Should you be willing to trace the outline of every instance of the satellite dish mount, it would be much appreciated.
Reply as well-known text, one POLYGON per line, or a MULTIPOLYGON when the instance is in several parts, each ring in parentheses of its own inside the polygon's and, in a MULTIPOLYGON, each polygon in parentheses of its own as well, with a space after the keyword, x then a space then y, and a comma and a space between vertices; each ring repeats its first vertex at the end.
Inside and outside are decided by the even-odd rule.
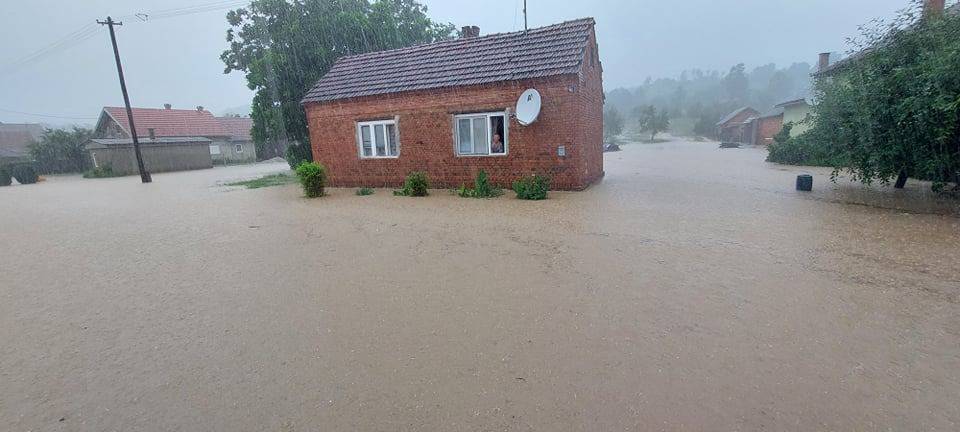
POLYGON ((540 113, 542 102, 540 93, 534 89, 528 89, 522 93, 517 103, 515 111, 517 121, 524 126, 528 126, 534 123, 537 119, 540 113))

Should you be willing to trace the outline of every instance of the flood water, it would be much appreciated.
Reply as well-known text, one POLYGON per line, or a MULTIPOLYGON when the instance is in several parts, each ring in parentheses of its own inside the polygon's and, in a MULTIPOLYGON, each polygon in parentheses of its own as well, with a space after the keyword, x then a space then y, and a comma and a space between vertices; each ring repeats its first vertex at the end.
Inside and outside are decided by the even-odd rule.
POLYGON ((37 185, 0 188, 0 430, 452 430, 958 430, 960 409, 960 270, 957 266, 960 225, 958 202, 936 197, 921 184, 911 183, 906 190, 828 182, 828 170, 767 165, 763 149, 717 150, 716 143, 627 144, 622 152, 606 154, 606 179, 583 193, 554 193, 544 202, 460 199, 441 190, 424 199, 394 197, 384 189, 367 198, 339 188, 323 199, 305 200, 296 185, 250 190, 220 186, 221 182, 282 170, 282 163, 154 175, 154 184, 141 185, 136 177, 93 180, 59 176, 37 185), (795 175, 806 172, 815 174, 814 193, 794 192, 795 175))

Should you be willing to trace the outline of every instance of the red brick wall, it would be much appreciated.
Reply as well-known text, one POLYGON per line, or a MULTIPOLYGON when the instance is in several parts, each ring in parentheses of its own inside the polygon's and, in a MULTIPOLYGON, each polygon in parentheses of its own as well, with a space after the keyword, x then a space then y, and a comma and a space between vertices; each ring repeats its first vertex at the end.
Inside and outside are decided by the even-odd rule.
POLYGON ((783 122, 783 114, 775 116, 758 119, 758 129, 757 133, 758 135, 756 144, 768 145, 773 143, 773 137, 781 131, 783 122))
POLYGON ((592 68, 587 58, 582 74, 522 81, 375 96, 307 105, 306 110, 314 159, 328 167, 330 185, 341 187, 399 187, 408 172, 420 170, 428 172, 433 187, 445 188, 471 184, 477 171, 483 168, 494 183, 507 188, 518 177, 535 173, 550 175, 554 189, 577 190, 587 187, 603 175, 602 132, 603 96, 599 60, 592 68), (512 110, 521 93, 528 88, 535 88, 541 93, 543 104, 537 123, 522 127, 514 118, 509 121, 508 156, 458 157, 455 152, 454 114, 512 110), (397 117, 400 153, 396 159, 360 159, 357 145, 356 122, 397 117), (565 145, 566 157, 558 157, 558 148, 565 145))

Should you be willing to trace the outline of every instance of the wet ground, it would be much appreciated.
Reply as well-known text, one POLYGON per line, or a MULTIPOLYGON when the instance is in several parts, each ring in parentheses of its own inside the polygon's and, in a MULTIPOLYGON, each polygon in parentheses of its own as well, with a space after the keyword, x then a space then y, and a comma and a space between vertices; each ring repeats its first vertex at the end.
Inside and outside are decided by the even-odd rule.
POLYGON ((805 169, 768 165, 761 149, 719 150, 712 142, 625 146, 623 152, 607 154, 605 181, 583 193, 555 193, 545 202, 461 199, 440 191, 425 199, 394 197, 384 190, 363 198, 344 188, 318 200, 302 199, 296 185, 250 191, 217 185, 284 169, 270 164, 155 175, 152 185, 141 185, 135 177, 94 180, 58 176, 38 185, 0 188, 0 430, 126 431, 491 430, 953 430, 960 428, 960 219, 956 201, 939 199, 914 182, 904 191, 827 181, 827 171, 815 169, 815 193, 794 192, 794 177, 805 169))

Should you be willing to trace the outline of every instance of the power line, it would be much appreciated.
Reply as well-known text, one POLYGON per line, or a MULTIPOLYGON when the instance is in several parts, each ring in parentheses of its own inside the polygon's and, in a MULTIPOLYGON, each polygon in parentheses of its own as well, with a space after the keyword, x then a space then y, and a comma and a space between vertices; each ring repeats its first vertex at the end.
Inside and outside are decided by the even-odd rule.
POLYGON ((95 120, 99 118, 95 117, 81 117, 65 116, 45 114, 32 113, 19 111, 0 108, 0 111, 5 112, 18 114, 39 117, 52 118, 74 120, 95 120))
MULTIPOLYGON (((97 35, 103 29, 92 22, 80 27, 49 44, 7 65, 0 67, 0 76, 15 71, 73 47, 97 35)), ((166 19, 182 16, 242 6, 249 3, 245 0, 223 0, 213 2, 183 7, 164 9, 127 15, 117 19, 137 19, 144 22, 166 19)))

